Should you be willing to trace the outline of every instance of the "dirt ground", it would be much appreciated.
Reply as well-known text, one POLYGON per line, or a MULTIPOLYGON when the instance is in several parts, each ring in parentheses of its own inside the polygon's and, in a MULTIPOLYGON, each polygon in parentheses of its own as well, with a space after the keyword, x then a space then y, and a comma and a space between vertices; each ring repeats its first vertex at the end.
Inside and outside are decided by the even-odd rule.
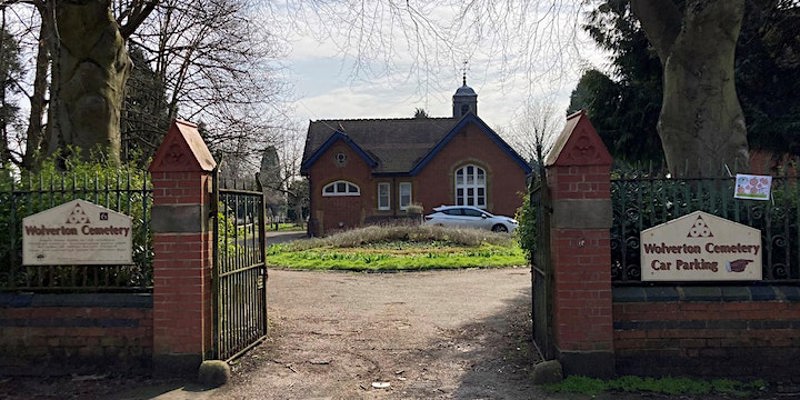
MULTIPOLYGON (((371 273, 319 272, 271 270, 268 287, 270 328, 269 340, 233 363, 234 377, 228 385, 212 390, 183 382, 107 377, 86 380, 62 379, 41 380, 12 378, 0 379, 0 398, 19 399, 152 399, 170 400, 227 399, 588 399, 587 395, 552 395, 530 384, 530 369, 537 356, 531 345, 531 290, 529 269, 511 269, 443 271, 404 273, 371 273)), ((643 393, 634 395, 606 394, 596 399, 692 399, 687 396, 673 397, 643 393)), ((797 398, 786 394, 759 398, 797 398)))
POLYGON ((413 399, 462 398, 493 398, 524 399, 540 397, 540 393, 531 386, 528 378, 531 364, 530 333, 530 274, 528 269, 503 269, 384 274, 365 274, 320 272, 271 271, 269 283, 272 339, 233 367, 237 371, 235 382, 217 392, 219 396, 234 399, 285 399, 318 398, 354 399, 392 398, 413 399), (385 383, 389 388, 375 389, 373 384, 385 383))

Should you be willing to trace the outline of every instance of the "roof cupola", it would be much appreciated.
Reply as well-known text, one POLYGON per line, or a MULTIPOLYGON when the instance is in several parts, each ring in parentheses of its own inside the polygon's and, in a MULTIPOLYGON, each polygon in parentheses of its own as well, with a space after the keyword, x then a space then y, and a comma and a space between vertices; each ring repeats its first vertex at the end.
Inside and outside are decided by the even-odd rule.
POLYGON ((462 79, 463 83, 461 87, 458 88, 453 96, 453 118, 460 118, 470 112, 471 112, 477 115, 477 94, 471 87, 467 86, 466 77, 466 71, 465 71, 462 79))

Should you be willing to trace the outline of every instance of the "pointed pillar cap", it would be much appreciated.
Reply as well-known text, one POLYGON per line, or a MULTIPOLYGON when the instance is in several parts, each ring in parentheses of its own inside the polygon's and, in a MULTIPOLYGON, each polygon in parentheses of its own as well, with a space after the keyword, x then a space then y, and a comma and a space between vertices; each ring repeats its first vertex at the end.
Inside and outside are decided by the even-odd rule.
POLYGON ((199 132, 197 125, 190 122, 175 119, 172 123, 161 145, 156 152, 149 168, 149 172, 212 172, 217 164, 199 132))
POLYGON ((557 139, 553 147, 544 161, 546 166, 589 166, 612 165, 613 159, 583 109, 568 116, 566 126, 557 139))

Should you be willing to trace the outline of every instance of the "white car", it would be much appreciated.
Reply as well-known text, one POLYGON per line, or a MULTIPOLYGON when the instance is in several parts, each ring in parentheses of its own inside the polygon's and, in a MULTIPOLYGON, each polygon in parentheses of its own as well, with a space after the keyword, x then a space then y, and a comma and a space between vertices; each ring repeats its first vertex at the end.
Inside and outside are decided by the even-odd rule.
POLYGON ((518 227, 519 223, 514 219, 506 216, 494 215, 484 210, 470 206, 441 206, 433 209, 434 212, 425 216, 424 224, 431 225, 456 227, 465 228, 474 228, 491 230, 495 232, 512 232, 518 227))

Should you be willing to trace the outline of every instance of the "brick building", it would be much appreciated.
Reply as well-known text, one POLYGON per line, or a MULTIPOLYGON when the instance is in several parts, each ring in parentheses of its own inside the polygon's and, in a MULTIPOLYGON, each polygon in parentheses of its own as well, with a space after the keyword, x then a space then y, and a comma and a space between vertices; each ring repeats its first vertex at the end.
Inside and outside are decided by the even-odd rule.
POLYGON ((477 95, 465 80, 453 97, 453 116, 444 118, 328 120, 310 121, 300 172, 310 180, 310 214, 309 233, 317 236, 344 229, 404 217, 409 206, 413 204, 422 206, 425 213, 440 205, 472 205, 494 213, 513 216, 522 201, 526 179, 531 170, 529 165, 477 115, 477 95))

